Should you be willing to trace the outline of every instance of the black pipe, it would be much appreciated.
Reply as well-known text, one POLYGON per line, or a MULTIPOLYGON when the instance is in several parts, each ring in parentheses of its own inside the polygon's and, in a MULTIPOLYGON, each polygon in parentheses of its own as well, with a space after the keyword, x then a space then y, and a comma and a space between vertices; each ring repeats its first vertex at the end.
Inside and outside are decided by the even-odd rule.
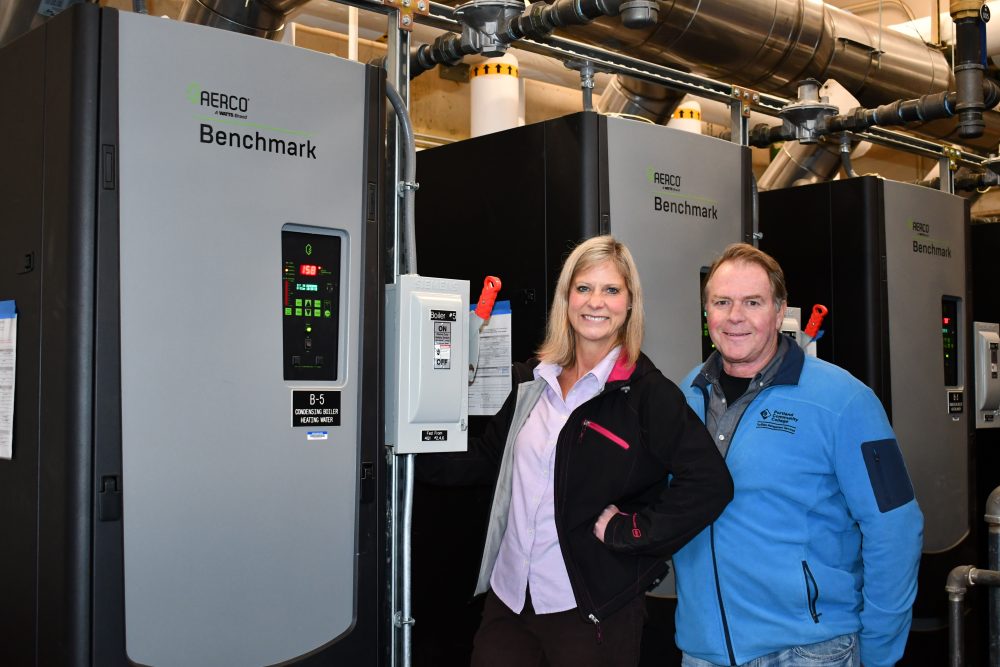
MULTIPOLYGON (((857 107, 844 114, 834 115, 819 119, 818 134, 824 135, 842 132, 862 132, 873 126, 897 126, 912 122, 927 121, 952 117, 958 114, 959 94, 953 91, 932 94, 909 100, 899 100, 871 109, 857 107)), ((750 133, 750 146, 765 147, 776 142, 795 138, 794 129, 783 126, 769 126, 761 124, 753 128, 750 133)), ((984 108, 992 108, 1000 102, 1000 85, 991 79, 983 79, 981 87, 984 108)))
POLYGON ((975 138, 981 136, 985 127, 983 113, 986 107, 983 95, 983 85, 985 67, 982 48, 982 37, 985 26, 979 14, 955 19, 956 42, 954 71, 956 84, 957 98, 954 107, 959 117, 959 135, 963 138, 975 138))
POLYGON ((602 16, 617 16, 624 0, 558 0, 551 4, 538 2, 531 5, 527 12, 511 20, 501 35, 501 40, 507 44, 526 37, 544 37, 557 28, 573 25, 584 25, 602 16))
MULTIPOLYGON (((986 506, 985 521, 989 524, 988 531, 988 567, 994 571, 1000 571, 1000 487, 994 489, 988 498, 986 506)), ((989 654, 991 667, 1000 667, 1000 587, 994 587, 991 591, 989 602, 989 654)))
MULTIPOLYGON (((1000 184, 1000 176, 993 172, 982 172, 976 173, 965 170, 959 172, 954 179, 954 191, 969 191, 992 187, 1000 184)), ((916 181, 915 184, 933 189, 940 189, 940 177, 936 177, 925 181, 916 181)))
POLYGON ((966 591, 969 585, 969 574, 973 567, 968 565, 954 567, 947 577, 946 590, 949 597, 949 645, 950 667, 964 667, 964 643, 963 639, 964 633, 964 600, 966 591))
POLYGON ((761 148, 767 147, 777 142, 795 139, 795 129, 784 125, 785 124, 772 126, 765 124, 758 124, 751 129, 748 134, 748 144, 751 146, 761 148))
POLYGON ((432 44, 423 44, 417 47, 411 48, 410 57, 410 80, 431 69, 439 64, 456 65, 467 55, 476 54, 476 49, 471 46, 466 46, 462 44, 460 35, 453 33, 447 33, 437 37, 432 44))
MULTIPOLYGON (((657 21, 658 5, 656 0, 557 0, 551 4, 540 2, 533 3, 525 13, 512 19, 498 31, 497 36, 502 43, 508 44, 524 38, 542 38, 561 27, 585 25, 602 16, 621 16, 622 23, 628 28, 639 28, 651 26, 657 21)), ((462 45, 460 36, 452 33, 436 39, 433 45, 422 45, 411 51, 410 75, 411 79, 439 64, 456 65, 463 57, 477 52, 474 47, 462 45)))

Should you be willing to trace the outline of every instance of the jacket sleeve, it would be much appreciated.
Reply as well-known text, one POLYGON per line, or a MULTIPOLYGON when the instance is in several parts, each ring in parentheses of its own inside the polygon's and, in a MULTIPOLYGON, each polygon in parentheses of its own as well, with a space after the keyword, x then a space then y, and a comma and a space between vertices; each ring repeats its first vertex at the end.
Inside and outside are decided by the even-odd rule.
POLYGON ((492 484, 496 479, 516 401, 517 385, 508 396, 503 406, 489 422, 486 429, 481 437, 469 439, 467 452, 421 454, 416 457, 414 471, 416 479, 421 482, 445 486, 454 486, 484 484, 492 484))
POLYGON ((610 520, 605 530, 605 544, 614 550, 626 553, 671 556, 718 517, 733 497, 733 483, 726 464, 702 422, 688 406, 681 392, 672 382, 660 376, 638 408, 645 445, 665 470, 664 482, 654 500, 634 513, 619 514, 610 520))
POLYGON ((916 594, 918 569, 922 547, 923 516, 914 497, 913 489, 898 446, 882 406, 871 390, 866 387, 854 396, 840 415, 833 452, 837 477, 849 508, 862 533, 863 580, 860 642, 862 663, 868 667, 890 667, 902 656, 911 622, 911 609, 916 594))

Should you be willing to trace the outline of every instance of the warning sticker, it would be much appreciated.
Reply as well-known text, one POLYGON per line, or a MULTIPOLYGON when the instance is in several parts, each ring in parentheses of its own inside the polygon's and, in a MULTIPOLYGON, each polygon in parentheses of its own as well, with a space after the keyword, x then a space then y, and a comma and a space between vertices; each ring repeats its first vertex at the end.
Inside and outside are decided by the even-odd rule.
POLYGON ((452 329, 453 323, 449 321, 435 321, 432 323, 433 329, 433 343, 434 347, 433 362, 433 368, 445 370, 451 368, 452 336, 452 329))
POLYGON ((340 414, 341 396, 339 391, 292 391, 292 427, 319 427, 340 426, 341 422, 340 414))

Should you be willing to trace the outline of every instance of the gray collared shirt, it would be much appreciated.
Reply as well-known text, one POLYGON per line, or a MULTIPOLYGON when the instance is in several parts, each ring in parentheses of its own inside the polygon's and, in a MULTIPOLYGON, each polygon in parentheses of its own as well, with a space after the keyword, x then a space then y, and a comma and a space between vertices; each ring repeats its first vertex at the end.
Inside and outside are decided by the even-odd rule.
POLYGON ((779 335, 777 352, 767 365, 752 378, 744 394, 728 405, 719 380, 722 372, 722 358, 718 350, 712 354, 702 368, 701 373, 707 381, 711 388, 705 422, 707 428, 712 435, 721 454, 725 456, 729 448, 731 439, 746 409, 756 396, 773 381, 789 346, 795 343, 786 336, 779 335))

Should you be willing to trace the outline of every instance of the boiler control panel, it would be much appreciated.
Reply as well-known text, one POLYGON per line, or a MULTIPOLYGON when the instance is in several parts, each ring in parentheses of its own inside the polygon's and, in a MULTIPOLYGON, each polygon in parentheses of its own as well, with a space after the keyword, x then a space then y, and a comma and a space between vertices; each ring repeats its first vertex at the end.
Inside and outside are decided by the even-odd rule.
POLYGON ((340 329, 341 273, 344 241, 340 235, 286 230, 282 231, 282 285, 281 302, 283 325, 283 363, 285 380, 330 381, 337 379, 340 329))

